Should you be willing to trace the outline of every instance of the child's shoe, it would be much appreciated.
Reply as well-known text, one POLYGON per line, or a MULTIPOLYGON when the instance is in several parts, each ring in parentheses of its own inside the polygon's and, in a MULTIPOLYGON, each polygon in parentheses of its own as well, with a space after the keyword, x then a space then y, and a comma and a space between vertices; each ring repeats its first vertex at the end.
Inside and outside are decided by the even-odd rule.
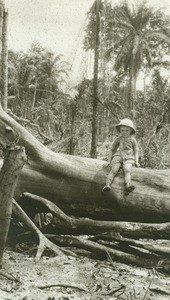
POLYGON ((136 187, 132 185, 130 186, 125 188, 125 195, 127 195, 132 192, 135 188, 136 187))
POLYGON ((102 190, 104 192, 109 192, 111 189, 111 187, 109 186, 104 186, 102 190))

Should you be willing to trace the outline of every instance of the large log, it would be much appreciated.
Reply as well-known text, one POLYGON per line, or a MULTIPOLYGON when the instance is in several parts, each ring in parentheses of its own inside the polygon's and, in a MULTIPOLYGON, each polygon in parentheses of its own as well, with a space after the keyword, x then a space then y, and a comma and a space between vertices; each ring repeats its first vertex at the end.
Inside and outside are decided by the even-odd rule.
MULTIPOLYGON (((88 217, 96 219, 111 220, 122 220, 150 222, 170 222, 170 170, 133 169, 132 172, 132 180, 135 187, 135 191, 127 196, 124 193, 124 182, 122 174, 117 175, 111 190, 108 194, 103 194, 102 190, 108 171, 105 167, 105 162, 95 159, 85 158, 54 153, 42 144, 23 127, 1 109, 0 110, 0 140, 3 145, 9 144, 18 139, 21 145, 25 146, 29 160, 27 165, 25 165, 16 190, 16 199, 24 192, 29 192, 40 196, 52 201, 67 214, 71 214, 80 217, 88 217)), ((24 204, 32 208, 32 201, 24 204)))

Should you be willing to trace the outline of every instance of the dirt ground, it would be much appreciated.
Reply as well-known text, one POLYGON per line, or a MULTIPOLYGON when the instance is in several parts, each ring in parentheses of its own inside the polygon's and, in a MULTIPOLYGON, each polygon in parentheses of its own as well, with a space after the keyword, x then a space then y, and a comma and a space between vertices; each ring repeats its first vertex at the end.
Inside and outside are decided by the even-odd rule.
POLYGON ((5 251, 3 262, 3 266, 0 272, 2 272, 14 277, 9 279, 0 274, 0 300, 72 300, 107 300, 124 299, 131 300, 135 299, 142 300, 163 300, 170 299, 170 277, 153 270, 142 269, 129 266, 115 262, 111 263, 107 261, 98 261, 81 256, 71 257, 59 257, 61 256, 51 257, 44 256, 36 263, 33 257, 28 255, 11 251, 5 251))

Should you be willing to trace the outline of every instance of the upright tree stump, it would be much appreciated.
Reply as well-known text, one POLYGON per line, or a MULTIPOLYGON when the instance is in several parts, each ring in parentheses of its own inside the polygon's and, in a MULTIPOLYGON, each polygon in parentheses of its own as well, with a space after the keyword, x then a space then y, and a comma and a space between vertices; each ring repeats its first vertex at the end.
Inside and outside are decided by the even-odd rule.
POLYGON ((5 245, 9 228, 11 218, 12 208, 12 200, 17 182, 19 176, 26 159, 25 151, 23 147, 16 146, 12 147, 8 146, 5 151, 4 163, 3 164, 0 174, 0 266, 2 263, 2 259, 5 245))

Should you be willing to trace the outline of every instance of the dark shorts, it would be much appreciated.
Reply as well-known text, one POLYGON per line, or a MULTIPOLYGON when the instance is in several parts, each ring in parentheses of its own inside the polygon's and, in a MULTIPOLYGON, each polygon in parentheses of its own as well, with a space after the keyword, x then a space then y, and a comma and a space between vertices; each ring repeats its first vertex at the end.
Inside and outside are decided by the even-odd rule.
POLYGON ((114 156, 111 162, 111 165, 120 164, 125 165, 126 164, 130 164, 134 165, 134 161, 135 162, 133 158, 130 158, 124 159, 120 156, 114 156))

